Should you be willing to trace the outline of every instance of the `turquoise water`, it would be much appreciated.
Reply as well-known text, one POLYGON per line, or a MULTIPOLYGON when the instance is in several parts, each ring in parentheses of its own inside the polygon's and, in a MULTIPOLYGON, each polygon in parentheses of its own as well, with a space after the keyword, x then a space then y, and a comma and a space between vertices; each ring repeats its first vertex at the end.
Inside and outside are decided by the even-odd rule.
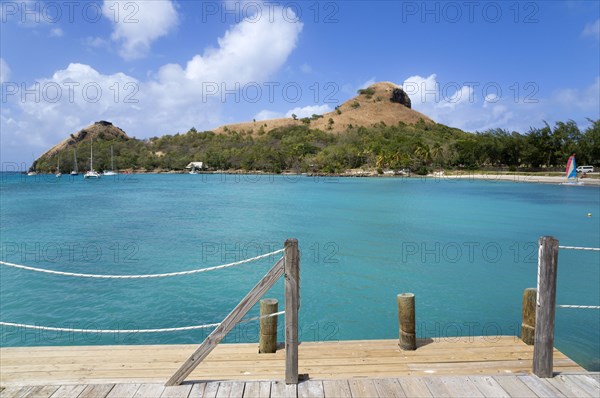
MULTIPOLYGON (((301 284, 300 337, 302 341, 395 338, 397 334, 396 294, 409 291, 417 295, 417 337, 448 337, 459 335, 519 335, 523 289, 536 286, 537 240, 540 235, 555 235, 563 245, 600 247, 600 189, 593 188, 507 182, 404 179, 333 179, 296 176, 170 175, 144 175, 109 177, 94 182, 66 176, 59 180, 46 176, 29 177, 3 174, 1 186, 1 256, 4 261, 64 271, 109 274, 137 274, 170 272, 211 266, 255 256, 281 247, 286 237, 298 238, 301 251, 301 284)), ((126 329, 174 327, 219 322, 274 263, 275 257, 253 263, 203 274, 151 280, 99 280, 54 276, 0 266, 0 320, 7 322, 92 329, 126 329)), ((121 333, 112 334, 43 332, 2 326, 0 338, 3 346, 105 344, 199 343, 209 331, 200 331, 157 334, 121 333)), ((588 369, 600 370, 600 319, 598 310, 557 309, 556 346, 588 369)), ((600 305, 600 252, 560 251, 557 303, 600 305)), ((258 325, 254 322, 238 326, 225 341, 257 341, 258 325)), ((280 280, 267 296, 278 298, 283 308, 283 285, 280 280)))

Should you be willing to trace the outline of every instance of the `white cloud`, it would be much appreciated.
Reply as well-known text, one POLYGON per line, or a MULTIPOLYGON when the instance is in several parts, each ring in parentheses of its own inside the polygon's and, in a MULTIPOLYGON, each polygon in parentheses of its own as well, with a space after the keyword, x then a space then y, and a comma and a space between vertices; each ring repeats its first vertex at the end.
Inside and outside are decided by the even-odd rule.
MULTIPOLYGON (((203 55, 197 55, 187 63, 185 71, 185 78, 194 81, 234 83, 238 82, 242 84, 255 81, 262 81, 268 76, 281 67, 291 52, 295 48, 298 36, 304 26, 299 22, 290 22, 284 19, 281 12, 275 12, 272 23, 268 18, 261 18, 255 21, 244 20, 227 31, 224 36, 218 39, 219 48, 213 49, 207 49, 203 55)), ((292 15, 290 10, 287 14, 292 15)))
POLYGON ((583 89, 564 89, 556 91, 553 96, 560 105, 562 107, 571 110, 578 110, 586 112, 591 112, 590 117, 598 117, 600 106, 600 77, 597 77, 594 83, 583 89))
POLYGON ((0 58, 0 83, 3 83, 7 81, 10 77, 11 70, 6 62, 3 58, 0 58))
POLYGON ((72 63, 66 69, 57 71, 50 78, 38 79, 36 83, 27 87, 27 93, 21 92, 9 96, 7 100, 18 103, 20 112, 18 129, 15 134, 23 131, 22 142, 35 146, 41 143, 52 145, 65 138, 65 134, 79 130, 87 124, 102 119, 119 119, 127 117, 135 117, 137 112, 135 100, 140 98, 139 90, 140 83, 134 78, 121 73, 103 75, 88 65, 72 63))
POLYGON ((590 36, 600 40, 600 18, 595 21, 596 22, 586 24, 583 31, 582 32, 582 36, 590 36))
POLYGON ((82 38, 82 43, 87 46, 89 47, 96 48, 106 48, 106 49, 110 48, 110 44, 109 41, 99 37, 87 37, 83 39, 82 38))
POLYGON ((273 119, 282 118, 286 117, 285 114, 273 111, 267 110, 261 110, 261 111, 257 113, 254 117, 255 120, 259 121, 273 119))
POLYGON ((111 20, 113 27, 112 40, 122 43, 119 53, 124 59, 129 60, 144 57, 148 52, 153 42, 159 38, 165 36, 177 26, 178 20, 178 15, 172 0, 131 1, 104 0, 102 10, 105 17, 111 20))
POLYGON ((417 75, 407 78, 402 86, 411 99, 412 108, 427 115, 437 122, 469 131, 480 131, 492 128, 503 128, 527 133, 530 126, 539 125, 543 120, 552 121, 572 119, 585 124, 585 117, 599 118, 600 77, 583 89, 566 89, 558 90, 549 97, 545 98, 540 97, 537 86, 527 83, 519 84, 519 93, 516 97, 514 83, 505 87, 497 83, 487 83, 475 82, 471 83, 439 82, 436 74, 432 74, 427 77, 417 75))
POLYGON ((301 107, 297 107, 290 110, 286 113, 285 117, 291 117, 294 113, 298 118, 311 117, 314 113, 319 115, 333 111, 330 106, 326 104, 316 105, 301 107))
POLYGON ((313 105, 302 107, 297 107, 290 110, 285 113, 278 112, 269 110, 262 110, 255 115, 254 119, 258 121, 280 118, 291 118, 293 114, 297 116, 297 118, 311 117, 314 113, 315 114, 321 115, 332 111, 331 107, 327 104, 320 105, 313 105))
MULTIPOLYGON (((39 99, 30 94, 23 101, 21 90, 9 97, 2 111, 2 153, 29 160, 31 151, 39 155, 45 149, 65 138, 66 134, 77 131, 89 124, 102 119, 111 121, 131 135, 141 137, 186 131, 193 126, 200 130, 216 127, 224 123, 223 112, 224 105, 219 92, 207 96, 206 82, 219 89, 233 90, 236 83, 266 82, 282 67, 295 47, 302 25, 284 20, 281 12, 276 12, 272 23, 265 18, 254 23, 243 21, 229 29, 218 41, 219 46, 192 58, 185 67, 177 64, 166 64, 142 82, 124 73, 104 74, 89 65, 73 63, 49 77, 38 79, 39 99), (55 94, 57 87, 62 91, 59 99, 55 94)), ((35 89, 35 85, 30 85, 29 90, 35 89)), ((96 41, 91 38, 90 45, 96 41)))
POLYGON ((50 31, 50 37, 61 37, 64 35, 64 31, 59 27, 55 28, 52 28, 50 31))

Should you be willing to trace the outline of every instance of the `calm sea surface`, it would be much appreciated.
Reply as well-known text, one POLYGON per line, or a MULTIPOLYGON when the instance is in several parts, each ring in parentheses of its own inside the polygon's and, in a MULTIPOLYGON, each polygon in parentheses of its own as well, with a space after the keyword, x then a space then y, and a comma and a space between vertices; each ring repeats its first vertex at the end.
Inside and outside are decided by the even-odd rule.
MULTIPOLYGON (((281 248, 286 237, 298 238, 301 251, 301 286, 300 335, 302 341, 398 338, 396 295, 402 292, 416 293, 418 337, 447 337, 459 335, 519 335, 523 289, 536 286, 537 240, 540 235, 553 235, 564 245, 600 247, 600 190, 596 188, 508 182, 404 179, 330 179, 301 176, 147 175, 108 177, 89 182, 80 177, 27 176, 1 175, 1 257, 3 261, 62 271, 104 274, 144 274, 196 269, 244 259, 281 248)), ((0 265, 0 320, 6 322, 89 329, 140 329, 184 326, 220 322, 278 258, 269 258, 252 263, 207 273, 160 279, 128 280, 85 279, 36 273, 0 265)), ((123 333, 106 334, 35 331, 1 326, 1 346, 113 344, 199 343, 211 330, 155 334, 123 333)), ((599 310, 556 309, 556 347, 589 369, 600 370, 600 321, 599 310)), ((560 251, 557 304, 600 305, 600 252, 560 251)), ((252 321, 237 327, 224 341, 231 342, 257 341, 258 325, 252 321)), ((278 298, 283 309, 283 284, 280 280, 267 296, 278 298)))

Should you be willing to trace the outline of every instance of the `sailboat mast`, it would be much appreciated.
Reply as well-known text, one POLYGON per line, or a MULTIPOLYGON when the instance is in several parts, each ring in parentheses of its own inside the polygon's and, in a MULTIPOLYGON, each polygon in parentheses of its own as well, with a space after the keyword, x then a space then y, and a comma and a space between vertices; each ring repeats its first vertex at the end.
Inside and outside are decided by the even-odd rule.
POLYGON ((91 141, 90 158, 90 171, 93 171, 93 140, 91 141))
POLYGON ((111 146, 111 170, 115 171, 114 170, 114 163, 113 150, 113 146, 111 146))

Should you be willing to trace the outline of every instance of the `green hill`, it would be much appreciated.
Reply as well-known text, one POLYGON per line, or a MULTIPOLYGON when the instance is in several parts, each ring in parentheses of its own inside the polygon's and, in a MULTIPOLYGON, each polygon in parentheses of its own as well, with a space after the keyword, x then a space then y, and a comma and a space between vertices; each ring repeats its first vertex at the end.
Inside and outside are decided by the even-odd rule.
POLYGON ((73 168, 73 155, 76 150, 79 171, 89 169, 90 144, 93 139, 94 169, 101 170, 110 168, 110 147, 114 148, 115 166, 119 170, 146 171, 182 171, 190 161, 202 161, 212 170, 232 170, 279 172, 285 171, 306 172, 341 173, 348 169, 398 169, 409 168, 424 174, 435 167, 458 168, 508 167, 512 169, 521 168, 562 168, 570 154, 577 153, 578 163, 598 166, 600 162, 600 120, 595 120, 584 132, 573 122, 559 122, 553 127, 532 128, 527 134, 496 129, 476 134, 469 133, 437 123, 421 121, 414 124, 399 123, 391 126, 380 123, 367 127, 353 126, 340 133, 311 129, 307 124, 282 127, 266 132, 240 132, 229 130, 223 133, 199 132, 193 128, 185 134, 166 135, 145 140, 133 139, 109 122, 98 122, 72 135, 40 157, 34 165, 37 172, 55 172, 59 155, 63 174, 73 168))

